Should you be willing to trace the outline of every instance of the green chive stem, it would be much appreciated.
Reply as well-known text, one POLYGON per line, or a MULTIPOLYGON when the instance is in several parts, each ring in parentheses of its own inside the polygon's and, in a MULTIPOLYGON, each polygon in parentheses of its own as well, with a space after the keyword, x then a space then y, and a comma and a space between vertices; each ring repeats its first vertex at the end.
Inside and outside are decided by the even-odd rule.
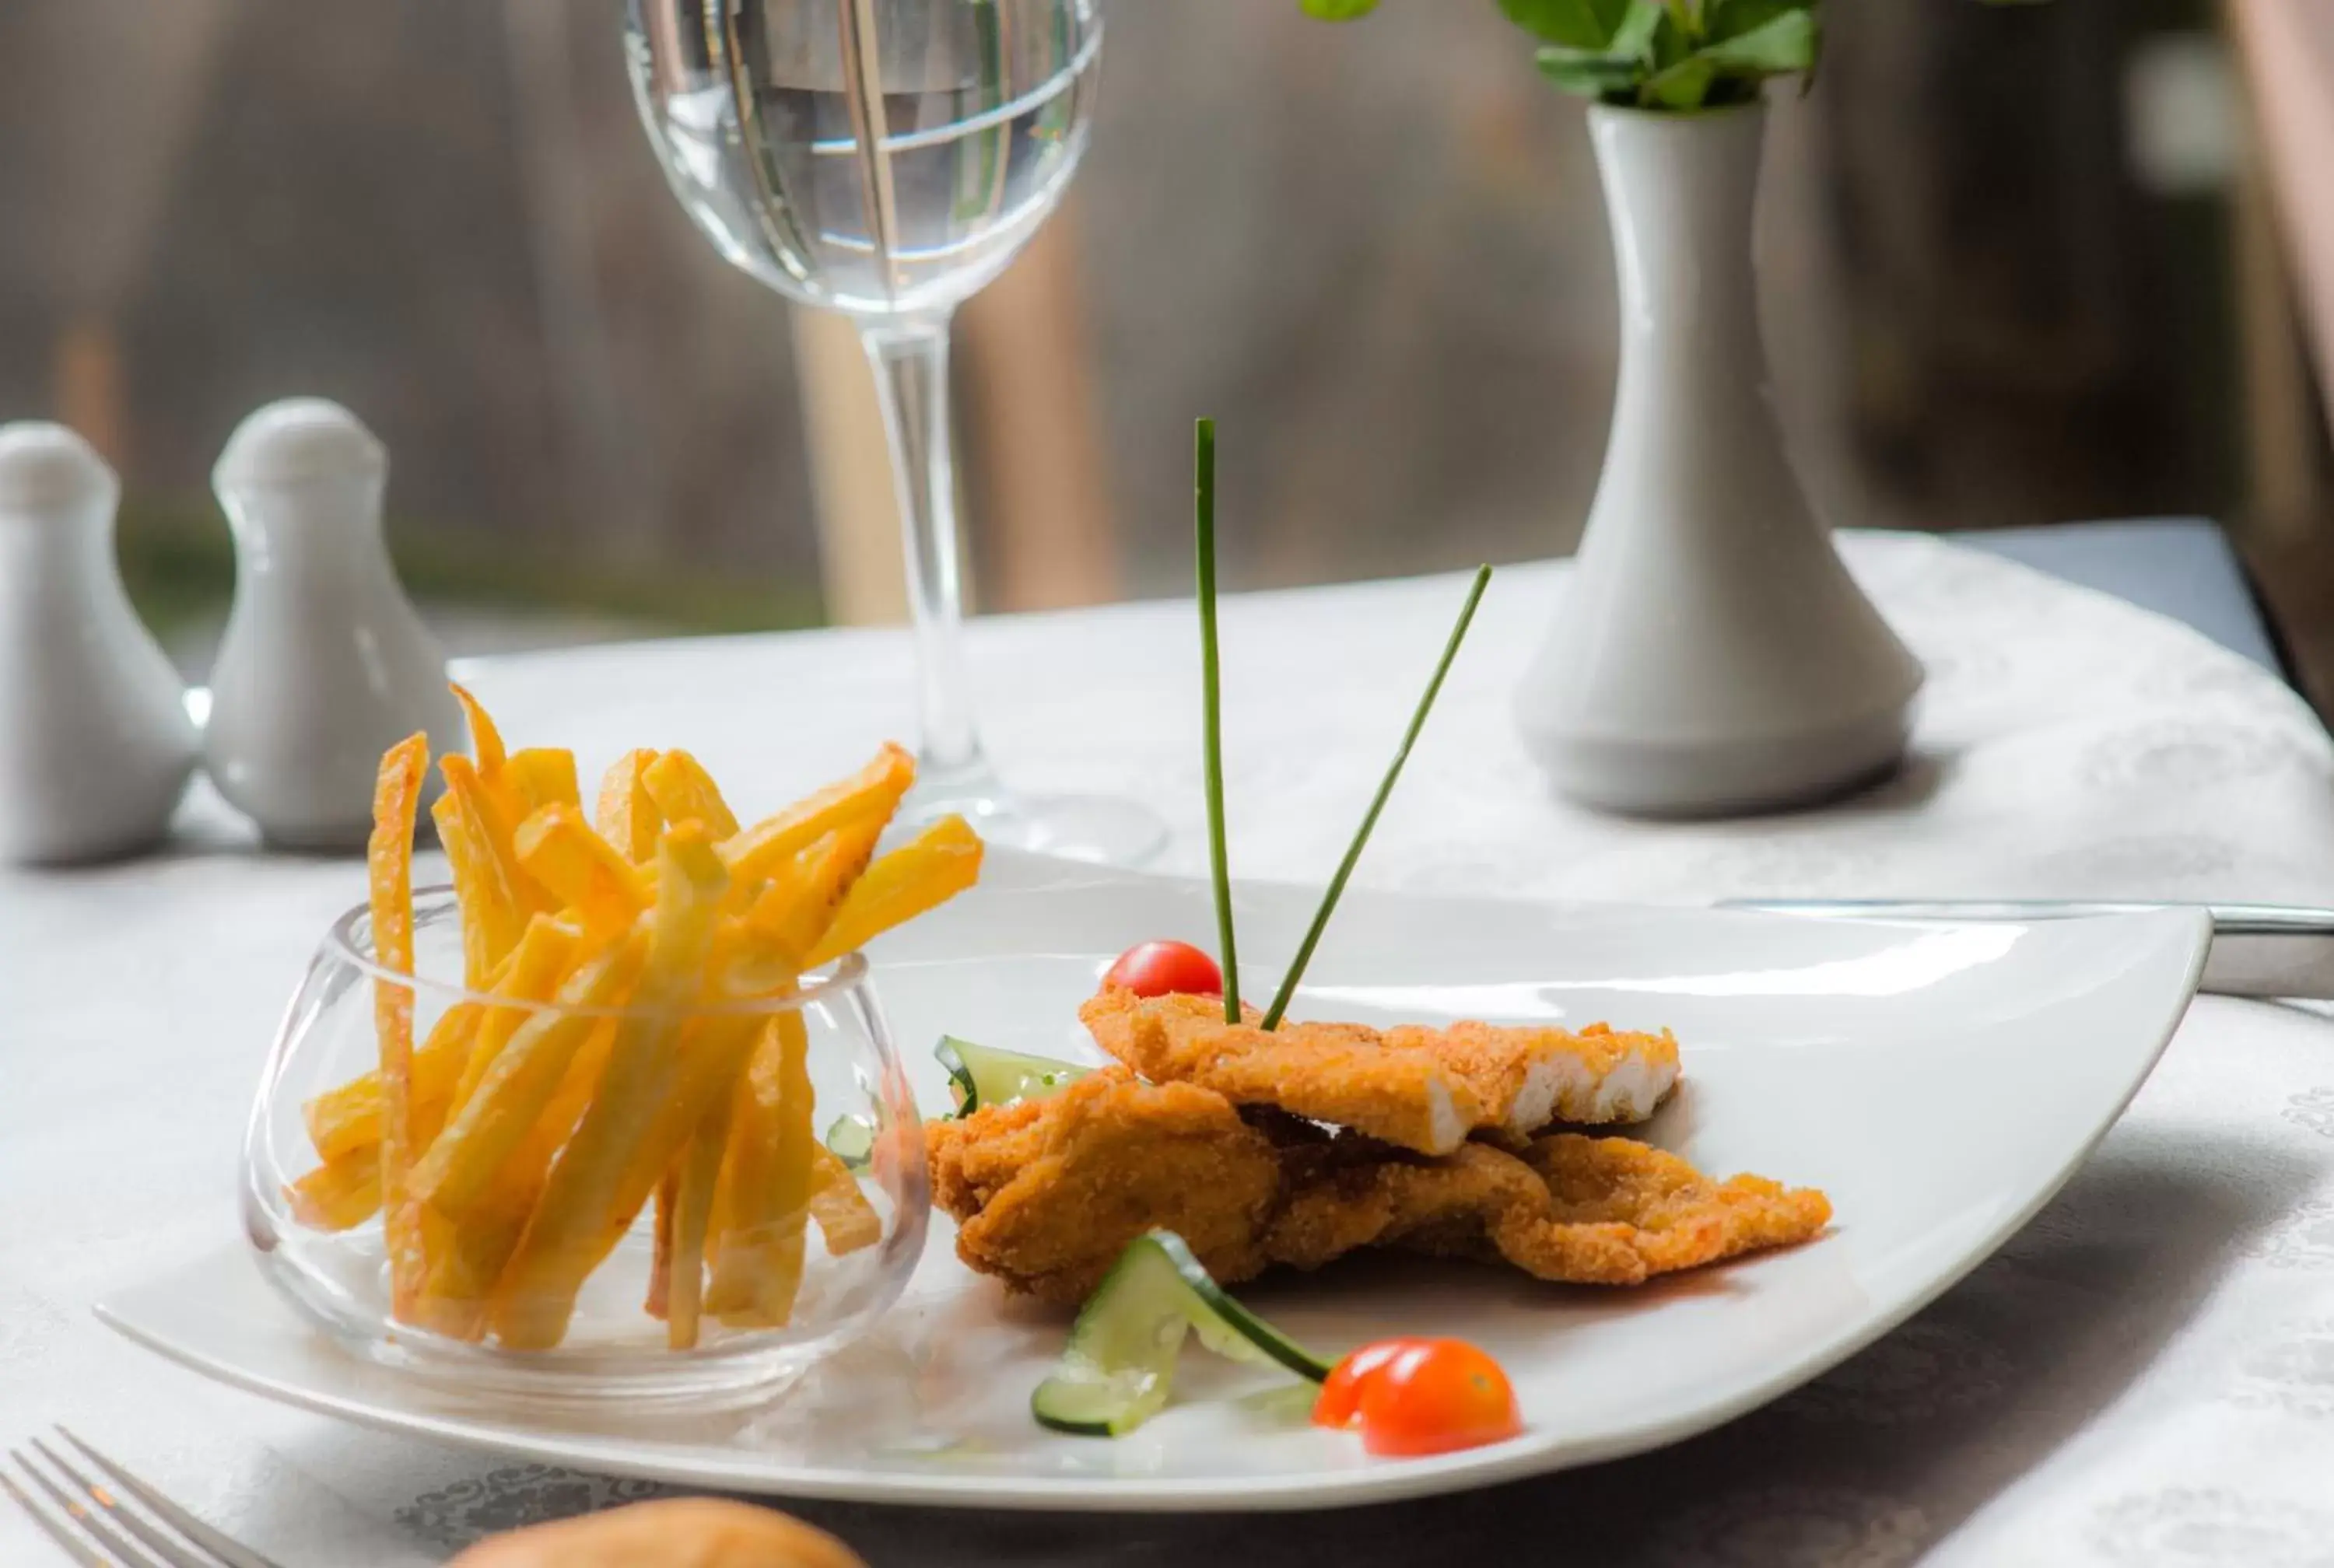
POLYGON ((1325 894, 1307 931, 1260 1025, 1269 1031, 1280 1022, 1382 812, 1387 803, 1464 639, 1492 573, 1490 566, 1480 567, 1439 662, 1386 773, 1325 894))
POLYGON ((1226 1022, 1238 1024, 1241 1018, 1234 921, 1229 869, 1224 803, 1215 544, 1215 422, 1204 418, 1197 421, 1195 434, 1195 515, 1197 592, 1201 642, 1204 782, 1212 882, 1216 908, 1226 1022))

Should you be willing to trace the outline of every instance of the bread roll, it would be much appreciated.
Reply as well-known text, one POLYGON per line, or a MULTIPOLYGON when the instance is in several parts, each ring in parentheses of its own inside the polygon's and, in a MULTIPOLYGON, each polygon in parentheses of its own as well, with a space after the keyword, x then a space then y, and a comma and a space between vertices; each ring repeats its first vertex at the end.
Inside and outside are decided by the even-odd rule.
POLYGON ((479 1543, 456 1559, 449 1568, 868 1568, 862 1559, 831 1535, 773 1510, 738 1503, 699 1498, 682 1498, 643 1503, 502 1534, 479 1543))

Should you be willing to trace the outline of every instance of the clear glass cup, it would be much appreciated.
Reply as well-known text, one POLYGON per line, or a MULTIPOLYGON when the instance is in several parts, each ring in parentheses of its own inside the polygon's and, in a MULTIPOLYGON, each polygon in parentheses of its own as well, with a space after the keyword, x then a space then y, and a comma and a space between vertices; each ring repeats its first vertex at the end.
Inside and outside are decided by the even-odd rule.
MULTIPOLYGON (((241 1188, 246 1228, 266 1275, 302 1313, 353 1353, 449 1389, 521 1404, 690 1408, 747 1402, 857 1335, 901 1294, 922 1249, 930 1207, 920 1120, 863 957, 854 954, 807 977, 787 996, 683 1013, 513 1004, 464 991, 459 912, 450 888, 415 895, 415 976, 408 979, 373 963, 369 912, 354 909, 332 926, 285 1015, 246 1127, 241 1188), (675 1053, 708 1038, 757 1040, 798 1020, 813 1101, 808 1127, 819 1148, 810 1202, 780 1200, 776 1182, 756 1189, 780 1253, 799 1236, 799 1284, 782 1324, 744 1310, 727 1324, 714 1313, 719 1262, 699 1274, 706 1310, 695 1348, 670 1349, 670 1329, 647 1307, 658 1245, 653 1203, 644 1201, 584 1277, 555 1347, 512 1350, 501 1342, 496 1263, 514 1247, 545 1168, 521 1149, 497 1166, 488 1196, 462 1211, 468 1286, 430 1302, 428 1327, 395 1318, 377 1181, 353 1207, 334 1211, 327 1178, 294 1191, 322 1168, 320 1124, 334 1127, 335 1170, 363 1172, 367 1128, 342 1090, 378 1067, 375 997, 383 987, 413 997, 417 1104, 454 1080, 419 1063, 442 1019, 466 1006, 518 1031, 531 1023, 574 1020, 582 1042, 637 1024, 675 1053), (830 1129, 848 1123, 866 1155, 848 1167, 824 1142, 830 1129)), ((432 1266, 454 1255, 438 1232, 432 1266)))
POLYGON ((999 783, 979 738, 960 649, 961 590, 947 380, 951 313, 1005 267, 1060 200, 1086 142, 1104 31, 1094 0, 628 0, 625 52, 648 136, 681 204, 728 261, 788 298, 855 321, 875 373, 891 446, 919 662, 920 772, 903 821, 963 813, 989 842, 1127 865, 1149 860, 1166 842, 1164 822, 1137 802, 1094 796, 1020 797, 999 783))

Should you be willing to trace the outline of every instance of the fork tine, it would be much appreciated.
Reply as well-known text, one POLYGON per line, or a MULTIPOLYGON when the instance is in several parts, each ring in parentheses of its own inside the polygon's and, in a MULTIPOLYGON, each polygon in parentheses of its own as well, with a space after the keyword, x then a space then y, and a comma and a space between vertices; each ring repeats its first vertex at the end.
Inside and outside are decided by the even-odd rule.
POLYGON ((51 1539, 82 1568, 114 1568, 67 1526, 34 1501, 4 1470, 0 1470, 0 1486, 51 1539))
POLYGON ((100 1544, 124 1568, 163 1568, 118 1532, 69 1496, 43 1472, 34 1467, 20 1449, 10 1449, 9 1456, 37 1486, 87 1534, 100 1544))
POLYGON ((214 1568, 217 1559, 206 1554, 199 1556, 134 1512, 120 1506, 111 1494, 63 1457, 41 1438, 34 1438, 31 1444, 55 1468, 104 1511, 106 1517, 119 1524, 174 1568, 214 1568))
POLYGON ((280 1568, 279 1564, 225 1535, 96 1449, 60 1423, 53 1429, 118 1485, 193 1542, 232 1568, 280 1568))

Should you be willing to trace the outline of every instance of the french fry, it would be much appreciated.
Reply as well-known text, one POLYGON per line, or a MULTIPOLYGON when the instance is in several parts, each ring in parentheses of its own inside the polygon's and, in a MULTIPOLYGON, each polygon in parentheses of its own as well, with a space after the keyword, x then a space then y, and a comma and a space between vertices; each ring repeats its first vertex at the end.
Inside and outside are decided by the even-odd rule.
POLYGON ((773 876, 787 861, 836 829, 869 819, 886 822, 914 778, 914 759, 898 746, 887 744, 869 765, 852 776, 830 785, 727 840, 720 848, 734 885, 750 885, 773 876))
POLYGON ((652 1249, 650 1279, 643 1305, 650 1316, 661 1320, 669 1318, 673 1247, 673 1212, 678 1198, 680 1179, 678 1169, 670 1170, 661 1178, 653 1198, 652 1249))
POLYGON ((547 805, 559 804, 581 811, 577 767, 574 752, 562 748, 527 748, 510 754, 501 777, 518 805, 513 820, 520 820, 547 805))
POLYGON ((669 1179, 673 1185, 668 1210, 669 1246, 665 1259, 668 1345, 674 1350, 694 1349, 699 1340, 709 1223, 727 1141, 728 1108, 727 1097, 716 1094, 708 1113, 692 1132, 669 1179))
POLYGON ((453 1243, 436 1259, 422 1298, 425 1319, 436 1331, 475 1342, 486 1336, 492 1292, 522 1236, 542 1190, 550 1166, 595 1092, 614 1035, 614 1019, 603 1017, 584 1040, 548 1109, 495 1174, 475 1203, 453 1227, 453 1243))
MULTIPOLYGON (((775 1018, 738 1082, 715 1218, 714 1271, 705 1306, 731 1326, 781 1326, 790 1315, 803 1263, 802 1223, 812 1184, 813 1110, 806 1064, 807 1031, 799 1012, 775 1018)), ((868 865, 884 819, 871 815, 836 829, 798 857, 789 874, 775 879, 741 923, 759 938, 762 951, 796 971, 849 899, 849 890, 868 865)))
POLYGON ((880 820, 865 819, 833 832, 796 859, 791 874, 776 879, 747 910, 741 923, 765 957, 780 960, 789 968, 788 980, 808 967, 805 955, 820 941, 842 909, 854 882, 866 871, 883 825, 880 820))
MULTIPOLYGON (((307 1222, 335 1231, 352 1228, 379 1211, 382 1194, 381 1166, 384 1118, 382 1080, 376 1070, 310 1101, 304 1109, 323 1164, 287 1188, 296 1212, 307 1222)), ((443 1124, 462 1063, 469 1053, 479 1011, 465 1003, 442 1014, 425 1044, 413 1053, 410 1082, 412 1133, 409 1144, 415 1150, 426 1150, 443 1124)))
POLYGON ((497 723, 469 690, 459 683, 449 683, 449 688, 464 712, 471 740, 471 749, 477 768, 481 774, 490 778, 499 774, 506 759, 506 747, 497 723))
POLYGON ((582 952, 586 933, 573 923, 547 915, 534 915, 506 965, 492 995, 512 1005, 473 1009, 478 1015, 463 1068, 448 1101, 448 1110, 458 1114, 516 1030, 536 1014, 531 1005, 549 1001, 582 952))
POLYGON ((524 1143, 560 1090, 579 1051, 603 1020, 582 1009, 606 1009, 630 1001, 648 958, 647 941, 636 932, 579 966, 558 987, 553 1009, 534 1014, 519 1025, 485 1069, 473 1092, 412 1172, 408 1186, 416 1199, 458 1221, 478 1205, 506 1160, 524 1143))
POLYGON ((716 1222, 720 1230, 704 1308, 730 1328, 778 1327, 789 1322, 804 1264, 804 1231, 813 1176, 813 1092, 807 1070, 807 1028, 799 1012, 787 1012, 772 1018, 738 1085, 732 1109, 732 1127, 716 1201, 716 1222))
MULTIPOLYGON (((414 993, 410 985, 377 977, 374 986, 374 1015, 382 1097, 382 1135, 379 1162, 386 1248, 391 1266, 393 1317, 410 1318, 429 1266, 418 1210, 405 1197, 404 1185, 412 1150, 414 993)), ((410 976, 415 969, 411 871, 419 803, 429 756, 427 735, 417 733, 389 749, 380 765, 373 805, 373 826, 368 844, 369 899, 375 961, 384 970, 410 976)))
POLYGON ((381 1145, 375 1140, 324 1163, 285 1188, 294 1217, 303 1224, 333 1232, 347 1231, 364 1222, 380 1209, 382 1192, 381 1145))
MULTIPOLYGON (((378 1146, 382 1137, 384 1092, 381 1075, 377 1069, 313 1098, 303 1106, 304 1118, 320 1159, 330 1163, 358 1150, 378 1146)), ((442 1014, 421 1046, 412 1053, 410 1067, 410 1092, 419 1123, 434 1136, 433 1114, 440 1116, 451 1100, 471 1050, 477 1009, 463 1003, 442 1014)))
POLYGON ((642 777, 658 755, 655 751, 642 748, 631 751, 611 766, 603 778, 593 815, 598 832, 618 852, 636 864, 644 864, 653 859, 663 821, 642 777))
POLYGON ((937 821, 909 842, 880 858, 854 884, 823 935, 803 958, 804 968, 816 967, 860 948, 881 933, 929 911, 977 882, 984 853, 983 842, 961 816, 951 815, 937 821))
MULTIPOLYGON (((791 990, 801 969, 800 952, 816 939, 853 880, 865 868, 882 829, 882 820, 870 818, 839 828, 787 863, 738 919, 725 919, 717 931, 710 962, 709 995, 722 1000, 736 1000, 791 990)), ((673 1222, 670 1207, 680 1194, 680 1173, 669 1171, 655 1190, 654 1234, 657 1242, 646 1308, 654 1315, 665 1316, 672 1260, 673 1222)), ((750 1039, 740 1043, 740 1053, 750 1046, 750 1039)), ((743 1059, 731 1076, 743 1073, 743 1059)))
MULTIPOLYGON (((451 682, 450 688, 464 710, 473 744, 472 773, 476 787, 493 809, 479 813, 498 848, 506 845, 510 831, 536 807, 552 800, 578 801, 573 753, 543 747, 509 753, 497 723, 468 688, 451 682)), ((556 909, 523 879, 514 879, 512 891, 520 903, 533 911, 556 909)))
POLYGON ((592 1245, 601 1257, 612 1249, 631 1225, 651 1187, 661 1187, 660 1170, 673 1186, 661 1219, 663 1281, 651 1280, 651 1303, 668 1308, 680 1300, 685 1322, 698 1312, 693 1298, 684 1299, 675 1286, 679 1246, 689 1248, 689 1266, 699 1267, 705 1246, 705 1217, 717 1185, 721 1150, 719 1143, 699 1152, 708 1162, 690 1186, 684 1186, 685 1152, 697 1136, 719 1137, 720 1115, 764 1024, 763 1015, 750 1012, 695 1018, 686 1024, 665 1062, 667 1074, 652 1094, 655 1104, 647 1132, 614 1186, 618 1195, 606 1225, 592 1245), (686 1236, 681 1232, 681 1212, 690 1210, 686 1236))
POLYGON ((467 988, 477 992, 489 988, 493 972, 520 938, 530 908, 519 891, 519 872, 508 849, 508 833, 495 819, 495 810, 470 759, 454 754, 440 760, 448 788, 431 808, 440 842, 450 864, 461 917, 467 988))
POLYGON ((812 1219, 819 1226, 828 1255, 840 1257, 882 1240, 882 1219, 843 1160, 823 1143, 815 1143, 812 1150, 813 1174, 809 1204, 812 1219))
POLYGON ((448 1009, 438 1020, 421 1048, 415 1053, 408 1163, 421 1157, 439 1135, 453 1101, 461 1072, 473 1050, 477 1034, 483 1022, 481 1008, 467 1002, 448 1009))
POLYGON ((662 753, 642 771, 641 781, 666 822, 700 822, 716 841, 730 839, 739 832, 739 824, 712 778, 689 752, 677 750, 662 753))
MULTIPOLYGON (((784 1324, 796 1308, 814 1222, 833 1257, 880 1243, 884 1223, 853 1174, 816 1140, 806 1018, 733 1005, 790 996, 802 971, 941 902, 978 877, 981 845, 963 822, 949 820, 879 861, 873 851, 915 773, 908 754, 888 746, 857 773, 742 831, 715 781, 689 752, 633 751, 608 772, 587 824, 569 751, 511 749, 475 695, 457 686, 475 754, 441 758, 447 790, 433 809, 460 902, 467 1000, 445 1011, 417 1047, 411 986, 375 982, 376 1067, 303 1107, 322 1163, 285 1188, 293 1216, 317 1229, 347 1230, 381 1211, 398 1322, 514 1350, 549 1348, 564 1340, 578 1293, 656 1195, 656 1257, 649 1303, 676 1350, 698 1345, 708 1316, 736 1327, 784 1324)), ((412 973, 411 840, 429 749, 417 735, 383 757, 368 867, 376 947, 383 969, 412 973)))
POLYGON ((728 877, 703 824, 691 822, 667 828, 658 853, 658 892, 640 1009, 620 1020, 598 1091, 552 1169, 535 1210, 496 1289, 491 1310, 494 1330, 505 1346, 520 1349, 555 1347, 564 1336, 577 1291, 636 1216, 697 1119, 681 1123, 658 1158, 656 1133, 676 1114, 671 1085, 678 1065, 670 1009, 694 1000, 728 877))
POLYGON ((635 866, 584 822, 577 807, 553 802, 523 821, 514 837, 514 854, 524 871, 582 919, 586 931, 598 938, 629 928, 648 902, 651 889, 635 866))

